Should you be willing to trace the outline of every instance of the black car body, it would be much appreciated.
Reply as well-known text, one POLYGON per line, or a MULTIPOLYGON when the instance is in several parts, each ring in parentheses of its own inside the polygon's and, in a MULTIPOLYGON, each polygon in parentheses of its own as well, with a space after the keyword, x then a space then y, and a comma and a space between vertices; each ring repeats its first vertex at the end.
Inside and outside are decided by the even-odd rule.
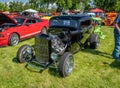
POLYGON ((64 35, 64 39, 67 39, 68 36, 69 39, 67 40, 71 40, 69 42, 72 44, 76 42, 81 42, 79 43, 84 44, 85 42, 93 31, 94 28, 92 26, 92 22, 91 17, 85 14, 81 14, 77 15, 72 15, 58 16, 51 18, 49 24, 49 33, 57 35, 62 35, 62 38, 64 35))
POLYGON ((85 14, 82 14, 78 15, 72 15, 56 16, 51 18, 49 22, 49 28, 47 34, 40 34, 35 37, 35 45, 34 49, 35 53, 33 53, 33 48, 28 45, 24 45, 18 49, 17 56, 19 62, 23 62, 27 61, 31 66, 31 64, 29 63, 34 62, 38 64, 44 69, 48 67, 49 66, 53 66, 57 68, 59 72, 62 77, 65 77, 70 74, 72 70, 74 65, 74 61, 73 54, 83 48, 88 45, 90 45, 91 48, 97 48, 99 43, 99 36, 93 33, 94 29, 92 26, 92 22, 91 17, 85 14), (79 46, 79 48, 76 48, 76 46, 79 46), (26 53, 23 53, 24 52, 26 53))

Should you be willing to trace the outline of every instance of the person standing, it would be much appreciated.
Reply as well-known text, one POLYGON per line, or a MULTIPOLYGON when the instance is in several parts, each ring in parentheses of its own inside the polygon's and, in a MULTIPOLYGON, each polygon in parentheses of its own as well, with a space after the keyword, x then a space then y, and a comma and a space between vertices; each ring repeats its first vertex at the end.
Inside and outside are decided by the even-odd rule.
POLYGON ((120 56, 119 58, 120 54, 119 52, 120 50, 120 14, 119 12, 114 21, 114 27, 115 25, 114 32, 114 49, 112 55, 114 59, 120 62, 120 56))

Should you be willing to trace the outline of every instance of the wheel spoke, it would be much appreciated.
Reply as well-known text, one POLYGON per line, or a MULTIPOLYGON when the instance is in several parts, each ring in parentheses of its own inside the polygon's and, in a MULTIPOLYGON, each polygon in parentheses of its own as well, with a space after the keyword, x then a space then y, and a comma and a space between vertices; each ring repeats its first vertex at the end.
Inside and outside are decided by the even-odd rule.
POLYGON ((23 58, 27 61, 29 61, 32 57, 32 50, 30 54, 27 50, 28 49, 27 47, 23 53, 23 58))
POLYGON ((18 37, 14 35, 13 36, 11 39, 12 44, 14 45, 18 43, 18 37))
POLYGON ((74 64, 74 60, 73 55, 69 52, 65 52, 62 56, 59 63, 58 68, 58 70, 61 76, 64 77, 68 76, 72 71, 73 69, 74 64))
POLYGON ((73 67, 73 62, 74 64, 73 58, 74 57, 70 56, 69 60, 67 60, 65 68, 66 70, 64 71, 68 74, 72 71, 73 67))

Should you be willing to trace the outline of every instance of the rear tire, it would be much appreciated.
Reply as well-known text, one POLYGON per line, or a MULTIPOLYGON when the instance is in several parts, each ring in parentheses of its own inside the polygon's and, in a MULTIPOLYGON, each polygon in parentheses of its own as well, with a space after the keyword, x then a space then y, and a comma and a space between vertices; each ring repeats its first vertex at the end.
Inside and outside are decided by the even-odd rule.
POLYGON ((84 48, 90 47, 89 46, 89 45, 88 42, 89 44, 88 40, 89 39, 87 39, 84 44, 84 48))
POLYGON ((18 61, 21 63, 27 62, 31 60, 33 57, 33 50, 31 46, 27 45, 24 45, 20 47, 17 52, 17 56, 16 56, 18 61))
POLYGON ((96 34, 91 34, 89 40, 90 44, 90 48, 93 49, 95 49, 99 46, 100 40, 99 36, 96 34))
POLYGON ((68 52, 66 52, 62 55, 64 56, 61 56, 61 58, 59 62, 58 69, 59 73, 61 77, 65 77, 69 75, 72 71, 74 66, 74 59, 72 54, 68 52))
POLYGON ((12 34, 11 34, 8 41, 8 45, 13 46, 18 44, 19 42, 19 38, 18 34, 14 33, 12 34))

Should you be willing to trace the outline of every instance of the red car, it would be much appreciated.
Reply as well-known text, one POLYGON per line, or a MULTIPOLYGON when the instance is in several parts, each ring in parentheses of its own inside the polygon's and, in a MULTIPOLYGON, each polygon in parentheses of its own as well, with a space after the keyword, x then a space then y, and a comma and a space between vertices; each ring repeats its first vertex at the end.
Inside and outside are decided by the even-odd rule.
POLYGON ((46 31, 48 27, 48 20, 41 19, 33 17, 17 17, 11 18, 8 16, 2 13, 0 13, 0 46, 12 45, 11 46, 18 44, 20 40, 31 37, 35 35, 40 33, 41 32, 46 33, 46 31))

